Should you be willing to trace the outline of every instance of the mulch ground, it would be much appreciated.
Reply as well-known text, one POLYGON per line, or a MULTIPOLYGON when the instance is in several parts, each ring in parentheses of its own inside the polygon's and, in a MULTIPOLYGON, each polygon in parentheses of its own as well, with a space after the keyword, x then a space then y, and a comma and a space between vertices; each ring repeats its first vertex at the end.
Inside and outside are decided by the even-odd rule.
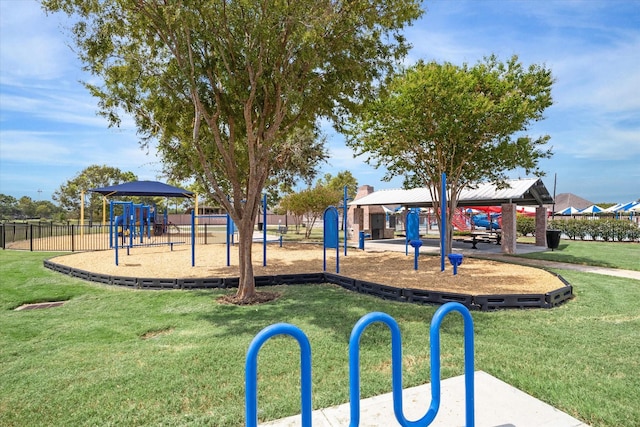
MULTIPOLYGON (((465 258, 456 275, 452 275, 452 267, 448 264, 445 271, 440 272, 440 256, 420 255, 418 269, 414 271, 414 258, 398 252, 373 252, 350 249, 346 257, 341 248, 339 261, 340 275, 389 286, 477 295, 490 294, 542 294, 563 287, 564 283, 553 274, 537 268, 510 264, 494 261, 465 258)), ((119 266, 115 265, 114 250, 77 253, 56 257, 51 261, 75 268, 102 274, 116 276, 150 278, 214 278, 239 277, 237 247, 231 247, 230 264, 227 268, 227 254, 225 244, 196 245, 195 252, 195 267, 191 265, 191 247, 186 245, 174 246, 173 251, 164 246, 132 248, 128 256, 125 250, 119 250, 119 266)), ((254 272, 255 276, 323 272, 323 248, 319 245, 295 243, 285 243, 282 248, 277 244, 269 244, 267 251, 267 266, 263 266, 263 244, 255 244, 253 250, 254 272)), ((336 272, 336 250, 329 250, 327 254, 327 272, 336 272)))

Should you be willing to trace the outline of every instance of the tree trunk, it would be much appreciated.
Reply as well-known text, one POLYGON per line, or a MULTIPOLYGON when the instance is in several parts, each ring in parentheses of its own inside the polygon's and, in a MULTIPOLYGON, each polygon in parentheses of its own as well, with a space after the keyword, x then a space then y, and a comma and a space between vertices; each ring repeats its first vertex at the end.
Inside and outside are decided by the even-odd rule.
POLYGON ((239 249, 239 269, 240 279, 236 298, 240 300, 248 300, 256 295, 255 284, 252 260, 252 253, 254 222, 249 218, 245 218, 238 224, 239 240, 238 251, 239 249))

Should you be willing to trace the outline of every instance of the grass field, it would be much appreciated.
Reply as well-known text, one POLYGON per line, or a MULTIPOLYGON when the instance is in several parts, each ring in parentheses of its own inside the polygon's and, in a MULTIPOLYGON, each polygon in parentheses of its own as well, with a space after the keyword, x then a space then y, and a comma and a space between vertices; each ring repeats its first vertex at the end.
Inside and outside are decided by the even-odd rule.
MULTIPOLYGON (((428 325, 436 307, 395 303, 352 293, 331 285, 272 287, 283 295, 274 303, 247 307, 219 305, 215 298, 227 291, 136 291, 92 284, 44 269, 41 261, 52 254, 1 251, 0 264, 0 426, 135 425, 241 426, 244 421, 244 360, 249 343, 256 333, 269 324, 285 321, 299 326, 309 337, 313 351, 313 405, 317 408, 348 402, 348 341, 351 328, 363 314, 381 310, 396 318, 403 333, 404 387, 429 382, 428 325), (62 307, 41 310, 13 311, 22 303, 67 299, 62 307)), ((553 310, 508 310, 489 313, 475 312, 476 369, 483 370, 593 426, 640 426, 640 313, 636 305, 640 297, 640 282, 570 271, 559 272, 574 286, 575 300, 553 310)), ((299 356, 293 339, 276 337, 264 346, 259 359, 259 416, 263 421, 299 413, 299 356)), ((390 342, 388 330, 376 324, 365 331, 362 341, 362 396, 366 397, 390 391, 390 342)), ((445 318, 442 331, 443 377, 462 374, 462 320, 456 314, 445 318)))
POLYGON ((640 271, 640 245, 639 243, 579 241, 561 240, 558 249, 553 251, 538 252, 522 255, 520 257, 537 259, 557 261, 577 264, 616 268, 640 271))

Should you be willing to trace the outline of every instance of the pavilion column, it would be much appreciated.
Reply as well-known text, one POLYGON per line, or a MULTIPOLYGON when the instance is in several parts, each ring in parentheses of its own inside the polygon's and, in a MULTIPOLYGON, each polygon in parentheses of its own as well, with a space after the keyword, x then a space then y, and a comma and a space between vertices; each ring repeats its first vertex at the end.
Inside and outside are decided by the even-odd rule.
POLYGON ((545 247, 547 246, 546 232, 547 228, 547 211, 546 207, 542 206, 538 206, 536 209, 535 224, 535 245, 545 247))
POLYGON ((354 235, 353 237, 357 239, 360 231, 364 230, 364 208, 353 208, 353 215, 352 226, 354 235))
POLYGON ((502 239, 501 237, 502 252, 508 254, 516 254, 516 205, 512 203, 502 205, 502 239))

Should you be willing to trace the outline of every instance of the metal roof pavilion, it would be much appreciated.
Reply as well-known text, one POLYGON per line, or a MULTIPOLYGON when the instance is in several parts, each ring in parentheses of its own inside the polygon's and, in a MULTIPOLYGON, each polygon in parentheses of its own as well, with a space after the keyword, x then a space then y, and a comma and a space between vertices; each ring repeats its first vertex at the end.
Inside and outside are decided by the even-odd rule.
MULTIPOLYGON (((507 203, 514 203, 521 206, 552 204, 554 200, 540 178, 530 178, 530 179, 508 180, 506 188, 499 189, 496 185, 489 183, 478 184, 476 188, 469 188, 463 189, 458 201, 458 206, 464 207, 479 206, 495 206, 507 203)), ((389 205, 399 205, 421 207, 432 207, 432 199, 428 189, 423 187, 408 190, 400 189, 379 190, 348 203, 352 206, 389 205)))

